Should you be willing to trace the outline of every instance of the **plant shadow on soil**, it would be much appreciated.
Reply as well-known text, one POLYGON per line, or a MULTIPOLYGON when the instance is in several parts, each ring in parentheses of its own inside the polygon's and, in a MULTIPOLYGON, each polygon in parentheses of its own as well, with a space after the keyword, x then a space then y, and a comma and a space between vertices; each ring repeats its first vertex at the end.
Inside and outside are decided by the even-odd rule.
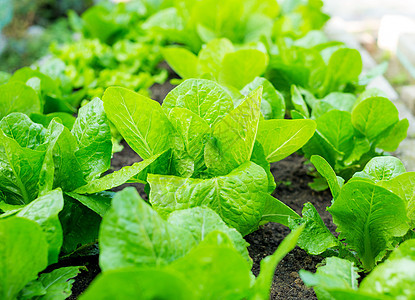
MULTIPOLYGON (((274 176, 275 180, 279 184, 274 192, 273 196, 285 203, 300 214, 304 204, 309 201, 314 205, 329 229, 334 233, 335 228, 330 215, 325 208, 330 206, 332 197, 329 191, 317 192, 313 191, 307 184, 313 180, 308 174, 307 166, 303 164, 305 159, 296 153, 279 162, 271 164, 271 171, 274 176)), ((299 276, 298 271, 303 269, 315 272, 317 266, 323 259, 318 256, 311 256, 301 249, 297 247, 281 261, 276 270, 271 289, 271 299, 317 299, 313 290, 305 286, 299 276)), ((258 275, 260 268, 260 261, 267 256, 273 254, 283 239, 289 234, 290 230, 285 226, 274 223, 268 223, 244 238, 250 245, 248 249, 253 262, 253 274, 258 275)), ((73 294, 69 299, 77 299, 99 273, 98 259, 96 255, 87 257, 69 260, 59 263, 59 267, 69 265, 86 265, 88 270, 84 270, 78 275, 72 288, 73 294)), ((123 167, 141 160, 139 156, 123 141, 124 148, 120 153, 115 153, 111 165, 111 171, 115 171, 123 167)), ((152 89, 153 98, 161 103, 167 93, 174 87, 168 82, 162 85, 155 85, 152 89)), ((138 191, 144 200, 148 200, 143 184, 125 184, 112 190, 117 192, 128 186, 134 186, 138 191)))

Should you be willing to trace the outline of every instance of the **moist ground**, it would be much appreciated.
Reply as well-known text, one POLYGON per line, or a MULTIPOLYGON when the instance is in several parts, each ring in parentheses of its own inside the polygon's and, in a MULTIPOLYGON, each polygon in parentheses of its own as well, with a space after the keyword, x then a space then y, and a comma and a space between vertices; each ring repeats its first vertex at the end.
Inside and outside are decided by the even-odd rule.
MULTIPOLYGON (((278 186, 272 195, 288 205, 300 214, 305 202, 312 202, 326 224, 333 233, 335 228, 332 222, 331 216, 326 212, 326 207, 330 205, 331 195, 329 191, 315 192, 308 187, 308 183, 312 181, 312 177, 306 174, 309 172, 302 156, 294 154, 287 158, 271 165, 271 171, 278 186)), ((311 256, 301 249, 297 247, 288 254, 279 264, 275 273, 271 289, 271 299, 317 299, 312 289, 305 287, 298 274, 299 270, 303 269, 315 272, 317 264, 323 260, 317 256, 311 256)), ((244 238, 251 244, 248 249, 253 262, 253 272, 256 276, 259 272, 259 263, 265 257, 274 253, 281 241, 289 234, 290 230, 280 224, 270 223, 244 238)), ((88 286, 99 273, 98 255, 59 262, 59 267, 67 265, 86 265, 87 269, 83 271, 77 277, 73 286, 73 295, 68 299, 76 299, 88 286)), ((111 165, 111 171, 115 171, 124 166, 130 165, 142 159, 123 141, 124 148, 121 152, 114 154, 111 165)), ((161 103, 165 96, 173 86, 168 83, 161 85, 152 86, 153 99, 161 103)), ((142 184, 126 184, 113 190, 118 191, 127 186, 135 186, 143 199, 148 199, 142 184)))

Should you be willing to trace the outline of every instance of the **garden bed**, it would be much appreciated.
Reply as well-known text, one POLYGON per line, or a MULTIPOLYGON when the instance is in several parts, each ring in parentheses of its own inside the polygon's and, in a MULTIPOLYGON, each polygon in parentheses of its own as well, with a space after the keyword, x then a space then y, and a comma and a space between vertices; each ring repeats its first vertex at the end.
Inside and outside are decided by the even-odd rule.
MULTIPOLYGON (((311 201, 328 227, 334 234, 335 228, 329 213, 325 210, 330 204, 332 197, 329 190, 318 192, 312 190, 307 184, 312 181, 312 177, 308 175, 308 168, 304 163, 305 159, 296 153, 279 162, 271 164, 271 171, 277 184, 273 196, 285 203, 300 214, 304 204, 311 201)), ((307 288, 298 275, 298 271, 303 269, 315 272, 317 265, 322 261, 322 257, 309 255, 303 250, 297 247, 285 257, 278 266, 275 273, 271 289, 271 299, 317 299, 312 288, 307 288)), ((248 250, 254 263, 252 270, 255 275, 259 274, 260 261, 267 256, 273 254, 283 239, 287 236, 290 231, 287 227, 276 223, 268 223, 245 237, 250 246, 248 250)), ((76 279, 72 289, 73 293, 69 299, 76 299, 88 286, 99 273, 98 254, 86 257, 68 260, 59 264, 59 267, 70 265, 85 265, 87 269, 81 272, 76 279)), ((122 140, 123 151, 114 154, 111 165, 111 171, 116 171, 125 166, 141 161, 140 157, 130 148, 126 142, 122 140)), ((156 85, 152 87, 153 98, 161 103, 165 95, 174 87, 167 81, 164 85, 156 85)), ((138 191, 143 199, 147 200, 148 196, 144 191, 144 184, 125 184, 112 190, 117 192, 128 186, 134 186, 138 191)))

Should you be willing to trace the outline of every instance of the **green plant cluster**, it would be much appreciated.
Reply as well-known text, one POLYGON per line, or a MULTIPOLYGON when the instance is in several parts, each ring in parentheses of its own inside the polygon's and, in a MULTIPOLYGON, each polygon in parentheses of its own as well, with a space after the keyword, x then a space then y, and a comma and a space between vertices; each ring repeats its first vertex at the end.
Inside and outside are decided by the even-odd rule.
POLYGON ((79 17, 69 13, 70 22, 80 35, 79 41, 51 46, 51 55, 30 68, 23 68, 12 74, 0 73, 0 240, 0 299, 65 299, 70 296, 73 282, 82 267, 55 268, 51 265, 67 258, 91 252, 98 242, 101 273, 79 299, 268 299, 275 268, 282 258, 297 245, 311 254, 325 256, 325 265, 318 268, 315 274, 302 270, 299 275, 307 285, 313 287, 319 299, 410 299, 414 297, 415 180, 413 172, 406 172, 402 162, 384 152, 395 150, 406 135, 409 121, 400 119, 396 107, 378 90, 365 90, 366 83, 382 70, 376 69, 364 76, 359 52, 335 41, 329 41, 321 29, 329 17, 323 13, 321 0, 275 1, 236 0, 162 1, 147 0, 116 4, 103 3, 92 7, 79 17), (277 186, 269 166, 295 152, 303 154, 314 165, 316 178, 310 187, 321 190, 329 187, 333 196, 332 204, 328 209, 339 234, 335 236, 327 228, 311 203, 306 204, 301 216, 271 195, 277 186), (273 255, 264 258, 257 278, 251 273, 252 262, 243 237, 269 222, 281 223, 292 230, 273 255), (142 160, 111 173, 114 128, 142 160), (180 77, 172 82, 179 83, 160 103, 148 97, 147 89, 156 82, 165 83, 168 71, 158 68, 163 58, 180 77), (127 183, 143 183, 148 198, 145 202, 132 186, 116 193, 111 190, 127 183), (368 273, 359 286, 357 277, 368 273))

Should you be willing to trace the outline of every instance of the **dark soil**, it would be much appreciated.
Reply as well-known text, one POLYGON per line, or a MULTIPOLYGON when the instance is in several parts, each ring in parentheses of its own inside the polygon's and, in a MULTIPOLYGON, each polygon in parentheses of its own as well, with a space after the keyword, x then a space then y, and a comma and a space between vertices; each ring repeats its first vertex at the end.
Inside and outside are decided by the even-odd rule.
MULTIPOLYGON (((323 220, 333 233, 335 228, 330 215, 326 211, 326 207, 330 205, 331 199, 331 195, 329 191, 319 192, 315 192, 308 187, 308 183, 312 181, 311 177, 307 175, 307 168, 304 164, 304 159, 296 153, 277 163, 271 164, 271 170, 278 185, 273 195, 300 214, 303 206, 307 202, 312 202, 320 214, 323 220)), ((297 247, 280 262, 277 268, 274 277, 271 289, 271 299, 317 299, 313 290, 305 286, 299 276, 298 271, 303 269, 315 272, 317 264, 321 262, 322 258, 315 256, 311 256, 301 249, 297 247)), ((273 254, 283 239, 289 234, 290 230, 286 227, 282 225, 274 223, 268 223, 257 231, 245 237, 250 244, 249 251, 250 255, 254 262, 253 269, 253 274, 258 275, 260 268, 259 262, 267 256, 273 254)))
MULTIPOLYGON (((278 163, 271 164, 271 170, 278 185, 273 195, 294 209, 299 214, 305 202, 312 202, 326 224, 333 233, 335 229, 331 217, 326 211, 331 201, 331 195, 329 191, 319 192, 312 191, 307 184, 313 180, 307 175, 308 171, 301 156, 294 154, 278 163)), ((315 256, 311 256, 301 249, 297 247, 281 261, 276 270, 271 289, 271 299, 317 299, 312 289, 305 287, 297 272, 302 269, 316 271, 316 265, 321 262, 322 258, 315 256)), ((250 243, 249 252, 254 262, 252 271, 256 276, 259 272, 259 263, 265 257, 274 253, 281 241, 289 234, 290 230, 280 224, 270 223, 244 238, 250 243)), ((68 299, 76 299, 88 286, 100 271, 97 256, 89 256, 79 261, 75 261, 73 265, 86 265, 89 271, 83 271, 77 277, 73 287, 73 295, 68 299)), ((123 140, 124 149, 113 156, 110 172, 118 170, 124 166, 130 165, 141 160, 139 156, 123 140)), ((156 85, 152 87, 153 98, 160 102, 173 87, 169 82, 162 85, 156 85)), ((134 186, 144 200, 148 198, 144 190, 144 184, 126 184, 113 190, 118 191, 127 186, 134 186)))

